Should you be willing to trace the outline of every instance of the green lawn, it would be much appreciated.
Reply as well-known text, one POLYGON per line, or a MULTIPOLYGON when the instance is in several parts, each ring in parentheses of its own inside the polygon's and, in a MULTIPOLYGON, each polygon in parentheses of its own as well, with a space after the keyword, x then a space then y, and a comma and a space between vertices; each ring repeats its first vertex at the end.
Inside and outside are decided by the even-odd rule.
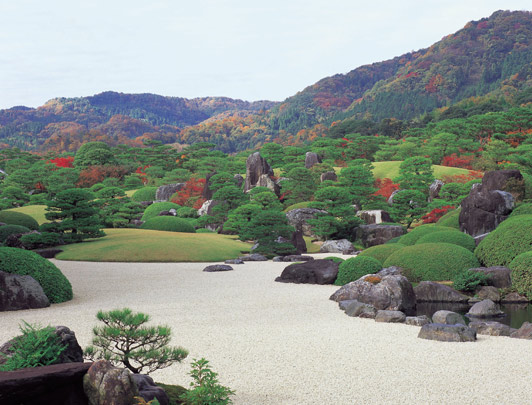
POLYGON ((45 211, 46 205, 29 205, 21 207, 9 209, 5 211, 14 211, 22 213, 30 216, 34 218, 39 224, 39 225, 45 222, 48 222, 45 217, 46 209, 45 211))
POLYGON ((235 236, 203 233, 183 233, 136 229, 105 229, 107 237, 61 247, 64 251, 55 257, 60 260, 89 261, 116 262, 212 262, 235 258, 250 250, 251 245, 235 240, 235 236))
POLYGON ((307 249, 307 253, 319 253, 321 245, 315 244, 310 241, 314 238, 306 236, 305 236, 302 238, 304 238, 306 245, 307 249))
POLYGON ((132 195, 139 189, 135 189, 133 190, 129 190, 125 191, 126 196, 131 197, 132 197, 132 195))

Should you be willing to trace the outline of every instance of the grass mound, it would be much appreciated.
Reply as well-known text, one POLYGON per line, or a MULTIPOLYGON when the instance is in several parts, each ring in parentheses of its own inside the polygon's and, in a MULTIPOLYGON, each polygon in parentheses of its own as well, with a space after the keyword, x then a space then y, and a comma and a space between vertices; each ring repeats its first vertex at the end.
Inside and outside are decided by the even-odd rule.
POLYGON ((45 217, 47 205, 35 205, 26 205, 22 207, 14 208, 6 210, 6 212, 17 212, 28 215, 37 221, 39 225, 49 221, 45 217))
POLYGON ((476 249, 476 244, 474 238, 467 234, 461 232, 451 231, 443 231, 439 232, 435 232, 427 234, 417 240, 416 244, 431 243, 448 243, 453 244, 464 247, 472 252, 476 249))
POLYGON ((389 243, 391 244, 386 244, 374 246, 366 249, 359 253, 357 257, 371 257, 378 260, 382 265, 390 255, 397 251, 401 250, 405 245, 398 243, 389 243))
POLYGON ((408 246, 414 245, 420 238, 430 233, 434 233, 444 231, 448 231, 459 232, 457 229, 449 227, 438 226, 431 224, 422 225, 415 228, 410 232, 404 235, 399 239, 399 243, 408 246))
POLYGON ((341 286, 356 280, 365 275, 375 273, 382 269, 382 265, 378 260, 371 257, 362 257, 359 256, 348 259, 339 264, 337 280, 333 284, 341 286))
POLYGON ((437 221, 436 225, 439 226, 451 227, 452 228, 459 229, 459 217, 461 210, 460 208, 455 210, 450 211, 445 214, 437 221))
POLYGON ((51 303, 58 303, 71 300, 73 296, 72 287, 68 280, 54 264, 33 252, 16 248, 4 247, 0 247, 0 267, 2 271, 13 274, 24 275, 29 275, 35 279, 41 286, 44 292, 49 299, 51 303))
POLYGON ((513 259, 509 266, 511 272, 512 286, 515 287, 520 294, 524 294, 527 298, 532 299, 532 251, 528 251, 520 254, 513 259))
POLYGON ((0 222, 2 222, 11 225, 16 225, 23 226, 32 230, 36 230, 39 228, 39 224, 34 218, 29 215, 19 212, 11 210, 4 210, 0 212, 0 222))
POLYGON ((30 229, 26 227, 18 225, 3 225, 5 226, 0 226, 0 243, 4 243, 6 239, 9 235, 26 233, 30 232, 30 229))
POLYGON ((146 229, 162 231, 174 232, 195 233, 195 229, 191 223, 185 219, 171 216, 158 216, 153 218, 148 219, 143 225, 142 223, 141 229, 146 229))
POLYGON ((131 199, 136 202, 151 201, 155 200, 156 193, 157 189, 157 187, 151 186, 146 186, 148 187, 143 187, 137 190, 131 195, 131 199))
POLYGON ((520 215, 532 215, 532 203, 523 203, 516 207, 512 212, 510 216, 510 217, 514 217, 520 215))
POLYGON ((182 207, 180 205, 170 202, 158 202, 150 205, 146 208, 144 212, 142 217, 142 221, 146 221, 150 219, 158 216, 161 211, 167 211, 171 209, 176 209, 176 211, 182 207))
POLYGON ((487 267, 494 266, 508 266, 513 259, 520 254, 532 250, 532 215, 517 215, 517 216, 509 218, 504 221, 493 231, 482 240, 475 250, 475 254, 481 263, 487 267))
MULTIPOLYGON (((403 161, 385 161, 381 162, 373 162, 374 169, 372 171, 375 178, 388 178, 393 179, 398 177, 400 165, 403 161)), ((450 176, 462 174, 466 174, 467 175, 469 171, 466 169, 457 168, 438 165, 432 165, 433 172, 435 178, 440 179, 444 176, 450 176)))
POLYGON ((459 274, 471 268, 479 267, 479 263, 473 253, 463 247, 446 243, 425 243, 406 247, 390 255, 383 265, 384 267, 397 266, 403 268, 403 273, 411 282, 428 281, 439 281, 452 280, 459 274))
POLYGON ((60 260, 120 262, 216 262, 235 258, 250 250, 251 245, 238 241, 235 236, 212 233, 181 233, 127 228, 129 229, 105 229, 106 235, 105 237, 82 243, 63 246, 63 252, 55 256, 60 260))

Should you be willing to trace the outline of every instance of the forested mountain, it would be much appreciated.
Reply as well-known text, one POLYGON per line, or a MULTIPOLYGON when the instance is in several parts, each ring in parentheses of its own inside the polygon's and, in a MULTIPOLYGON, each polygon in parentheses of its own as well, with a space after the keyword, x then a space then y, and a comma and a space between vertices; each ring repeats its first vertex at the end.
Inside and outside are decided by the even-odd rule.
POLYGON ((214 142, 224 153, 253 148, 267 142, 297 144, 328 135, 335 137, 350 132, 398 137, 406 130, 424 126, 434 121, 507 110, 532 101, 532 13, 525 11, 498 11, 488 18, 467 23, 464 28, 429 47, 381 62, 360 67, 350 72, 322 79, 281 103, 262 101, 252 103, 220 97, 188 99, 147 94, 127 94, 107 92, 90 97, 53 99, 37 109, 18 107, 0 111, 0 143, 32 150, 74 151, 85 141, 103 140, 111 144, 123 143, 139 144, 146 139, 156 139, 168 143, 191 144, 203 141, 214 142))

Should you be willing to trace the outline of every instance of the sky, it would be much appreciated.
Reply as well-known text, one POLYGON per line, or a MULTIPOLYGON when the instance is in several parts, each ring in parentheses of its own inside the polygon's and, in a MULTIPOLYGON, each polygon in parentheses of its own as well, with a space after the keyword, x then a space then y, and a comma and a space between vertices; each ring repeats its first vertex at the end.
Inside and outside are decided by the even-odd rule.
POLYGON ((487 17, 497 10, 532 10, 531 0, 325 0, 126 0, 46 0, 0 0, 0 109, 23 105, 36 108, 52 98, 88 96, 109 90, 127 93, 148 93, 189 98, 209 96, 223 96, 251 101, 258 100, 281 101, 325 77, 350 71, 362 65, 386 60, 405 53, 427 47, 461 28, 469 21, 487 17))

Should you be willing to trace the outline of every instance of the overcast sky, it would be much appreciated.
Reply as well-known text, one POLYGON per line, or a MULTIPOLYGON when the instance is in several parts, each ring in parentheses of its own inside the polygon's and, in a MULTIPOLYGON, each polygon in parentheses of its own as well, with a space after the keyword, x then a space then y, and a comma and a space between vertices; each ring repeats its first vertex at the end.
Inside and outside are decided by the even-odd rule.
POLYGON ((147 92, 180 97, 224 96, 249 100, 283 100, 326 76, 347 72, 359 66, 388 59, 410 51, 426 47, 461 28, 469 21, 487 17, 499 9, 521 10, 532 9, 531 0, 371 0, 266 0, 88 0, 0 0, 0 109, 18 105, 39 106, 51 98, 87 96, 109 90, 131 93, 147 92))

